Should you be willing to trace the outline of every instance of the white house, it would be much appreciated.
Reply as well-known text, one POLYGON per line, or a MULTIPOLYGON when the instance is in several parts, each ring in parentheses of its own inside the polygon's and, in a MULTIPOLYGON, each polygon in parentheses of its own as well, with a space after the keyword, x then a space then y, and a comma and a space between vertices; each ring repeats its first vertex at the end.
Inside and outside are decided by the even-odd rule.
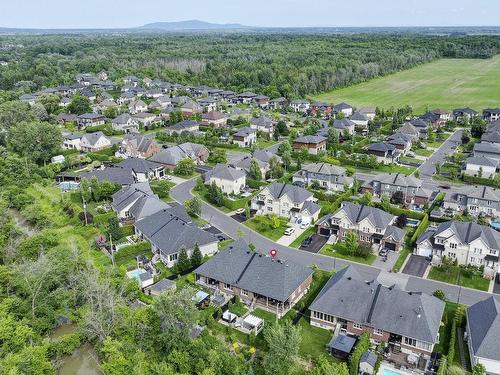
POLYGON ((68 149, 72 149, 81 150, 81 144, 82 134, 75 133, 71 132, 63 132, 63 141, 62 148, 67 150, 68 149))
POLYGON ((498 161, 487 157, 481 156, 473 156, 466 159, 465 164, 465 169, 464 173, 471 176, 485 178, 495 177, 498 163, 498 161))
POLYGON ((92 133, 88 133, 82 136, 81 141, 81 151, 86 152, 93 152, 101 150, 106 148, 111 147, 112 144, 109 138, 108 138, 100 131, 92 133))
POLYGON ((248 147, 256 143, 257 139, 257 131, 254 129, 250 128, 246 127, 248 128, 243 128, 239 129, 236 133, 233 134, 233 143, 239 145, 239 147, 248 147))
POLYGON ((238 194, 245 188, 246 182, 246 175, 244 171, 233 167, 228 166, 224 164, 217 164, 212 170, 206 173, 205 178, 205 183, 210 185, 214 183, 221 189, 223 193, 228 194, 238 194))
POLYGON ((133 117, 126 113, 125 113, 118 116, 114 119, 112 121, 112 128, 115 130, 119 131, 123 131, 127 133, 133 133, 138 132, 139 128, 138 122, 133 117))

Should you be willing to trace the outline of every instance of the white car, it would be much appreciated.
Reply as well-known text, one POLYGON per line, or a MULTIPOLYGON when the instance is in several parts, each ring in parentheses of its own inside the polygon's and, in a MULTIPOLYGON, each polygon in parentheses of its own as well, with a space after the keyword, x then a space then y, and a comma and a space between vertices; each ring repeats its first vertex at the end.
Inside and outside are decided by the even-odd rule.
POLYGON ((284 232, 284 234, 288 236, 292 235, 295 231, 295 228, 287 228, 284 232))
POLYGON ((245 208, 240 208, 236 210, 235 213, 236 214, 240 215, 245 213, 246 209, 245 211, 245 208))
POLYGON ((309 227, 309 222, 302 222, 300 226, 300 229, 305 229, 309 227))

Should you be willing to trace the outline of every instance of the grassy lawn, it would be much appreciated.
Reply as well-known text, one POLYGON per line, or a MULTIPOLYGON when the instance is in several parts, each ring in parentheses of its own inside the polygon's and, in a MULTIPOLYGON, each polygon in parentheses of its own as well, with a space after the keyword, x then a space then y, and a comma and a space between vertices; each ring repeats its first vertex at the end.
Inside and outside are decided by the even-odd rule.
POLYGON ((399 272, 402 266, 407 258, 410 254, 411 253, 411 249, 404 247, 404 248, 400 250, 400 253, 397 260, 392 268, 393 272, 399 272))
POLYGON ((431 142, 427 142, 425 143, 427 147, 434 148, 438 148, 444 143, 445 139, 441 140, 436 140, 431 142))
POLYGON ((259 138, 256 143, 256 147, 259 148, 266 148, 271 146, 277 143, 276 141, 272 140, 268 140, 261 138, 259 138))
POLYGON ((244 303, 240 301, 237 301, 239 302, 229 304, 229 311, 234 314, 235 314, 240 317, 242 317, 248 310, 244 303))
POLYGON ((423 162, 422 160, 416 158, 405 156, 401 156, 399 160, 407 162, 415 163, 420 164, 424 163, 423 162))
MULTIPOLYGON (((405 175, 409 175, 415 172, 416 168, 405 166, 393 164, 389 164, 391 165, 379 165, 377 169, 376 170, 377 172, 394 173, 400 173, 405 175)), ((363 173, 373 173, 373 169, 359 168, 356 167, 356 171, 363 173)))
POLYGON ((426 149, 421 149, 419 148, 414 151, 416 155, 427 157, 431 156, 432 155, 434 151, 426 149))
POLYGON ((462 107, 465 103, 472 108, 479 110, 498 106, 497 98, 500 91, 500 56, 498 55, 490 59, 442 59, 393 74, 348 87, 334 90, 317 96, 313 99, 336 103, 346 102, 357 107, 368 106, 377 106, 385 108, 411 106, 415 113, 423 113, 428 108, 439 108, 450 109, 462 107))
MULTIPOLYGON (((431 279, 448 283, 458 285, 459 277, 459 267, 453 266, 446 267, 432 267, 430 272, 428 278, 431 279)), ((483 278, 483 277, 475 275, 468 276, 462 271, 460 279, 462 286, 480 290, 484 291, 488 291, 489 285, 489 280, 483 278)))
POLYGON ((312 235, 316 232, 315 227, 310 227, 307 229, 289 245, 290 246, 288 247, 299 248, 302 242, 308 237, 312 235))
POLYGON ((276 241, 283 236, 285 230, 288 226, 288 221, 283 218, 279 218, 279 224, 278 228, 274 229, 271 225, 271 221, 270 217, 261 215, 257 215, 243 223, 258 233, 274 241, 276 241))
POLYGON ((449 349, 449 345, 451 332, 451 328, 453 317, 454 319, 455 312, 458 306, 456 303, 447 302, 445 306, 445 310, 443 314, 442 321, 445 324, 441 324, 439 331, 439 342, 435 346, 434 351, 440 353, 447 354, 449 349))
POLYGON ((334 245, 329 245, 325 246, 321 249, 319 253, 325 255, 332 256, 337 258, 346 260, 359 263, 370 265, 375 261, 377 255, 371 254, 366 258, 361 257, 342 253, 343 249, 343 245, 340 241, 334 245))

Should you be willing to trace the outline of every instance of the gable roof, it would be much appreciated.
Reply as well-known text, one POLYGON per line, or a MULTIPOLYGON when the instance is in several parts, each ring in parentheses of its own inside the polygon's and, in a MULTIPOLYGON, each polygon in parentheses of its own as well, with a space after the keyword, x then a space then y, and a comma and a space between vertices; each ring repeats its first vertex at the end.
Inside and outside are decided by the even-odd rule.
POLYGON ((336 215, 339 211, 344 211, 346 215, 352 223, 358 223, 367 218, 376 228, 384 228, 388 227, 390 223, 394 220, 395 216, 377 208, 369 206, 356 204, 347 201, 343 201, 340 208, 335 214, 336 215))
POLYGON ((334 120, 333 124, 333 128, 342 130, 351 128, 355 126, 356 125, 354 122, 347 118, 343 118, 345 119, 335 120, 334 120))
POLYGON ((129 205, 142 196, 153 196, 154 194, 148 182, 142 182, 140 183, 135 183, 128 186, 124 187, 117 192, 112 195, 112 203, 111 205, 114 210, 120 211, 129 205))
POLYGON ((152 156, 149 160, 155 162, 163 164, 172 165, 176 165, 181 160, 189 157, 194 160, 198 159, 200 155, 204 153, 208 153, 208 149, 203 145, 188 142, 176 146, 170 147, 152 156))
POLYGON ((376 280, 366 281, 353 267, 349 266, 338 272, 328 281, 310 306, 310 310, 317 311, 376 328, 392 333, 409 337, 429 343, 435 343, 439 329, 444 308, 444 302, 427 294, 403 291, 395 286, 389 287, 384 286, 376 280))
POLYGON ((120 162, 117 166, 133 170, 136 173, 148 173, 155 170, 164 168, 162 164, 149 160, 138 158, 127 158, 120 162))
MULTIPOLYGON (((500 232, 498 232, 494 229, 490 227, 478 224, 474 222, 446 221, 448 222, 441 223, 435 230, 433 237, 438 236, 450 228, 457 238, 464 244, 469 244, 479 238, 488 246, 492 249, 500 250, 500 232)), ((420 242, 418 238, 417 243, 420 242)))
POLYGON ((475 356, 500 361, 500 353, 498 349, 498 340, 500 336, 500 300, 496 297, 492 296, 487 299, 479 302, 469 307, 467 311, 467 318, 469 330, 469 339, 475 356))
POLYGON ((322 136, 314 135, 305 135, 307 136, 302 136, 295 139, 294 143, 311 144, 318 144, 326 141, 326 138, 322 136))
POLYGON ((275 199, 280 199, 284 196, 286 196, 294 203, 302 203, 309 199, 313 197, 313 194, 305 189, 294 185, 283 183, 275 182, 270 185, 264 188, 264 190, 267 190, 271 196, 275 199))
POLYGON ((472 157, 468 157, 465 161, 466 164, 470 164, 488 167, 494 167, 496 168, 498 164, 498 161, 484 156, 470 156, 472 157))
POLYGON ((393 151, 395 150, 395 146, 389 143, 381 142, 376 142, 378 143, 373 143, 368 146, 367 149, 368 151, 385 152, 393 151))
POLYGON ((146 135, 139 133, 127 133, 122 141, 134 148, 139 152, 147 152, 151 145, 156 143, 152 135, 146 135))
POLYGON ((324 163, 314 163, 308 164, 302 167, 302 171, 306 171, 311 173, 327 175, 332 176, 330 175, 340 176, 345 175, 346 170, 342 167, 335 165, 322 162, 324 163))
POLYGON ((110 166, 103 169, 98 169, 91 171, 83 173, 79 176, 82 178, 86 178, 90 181, 95 176, 99 182, 108 181, 121 185, 129 185, 135 182, 130 169, 119 167, 110 166))
POLYGON ((96 131, 98 132, 89 133, 85 133, 82 137, 82 141, 86 141, 92 146, 93 146, 102 138, 104 138, 109 141, 109 140, 104 134, 102 131, 96 131))
POLYGON ((260 253, 252 251, 243 240, 238 240, 225 250, 218 253, 211 259, 202 265, 194 271, 196 274, 214 279, 282 302, 286 301, 291 295, 306 279, 312 275, 312 270, 303 266, 287 260, 275 259, 260 253))
POLYGON ((212 170, 206 173, 206 178, 207 182, 211 177, 227 180, 230 181, 234 181, 241 178, 245 176, 245 172, 242 170, 234 168, 224 164, 217 164, 212 170))

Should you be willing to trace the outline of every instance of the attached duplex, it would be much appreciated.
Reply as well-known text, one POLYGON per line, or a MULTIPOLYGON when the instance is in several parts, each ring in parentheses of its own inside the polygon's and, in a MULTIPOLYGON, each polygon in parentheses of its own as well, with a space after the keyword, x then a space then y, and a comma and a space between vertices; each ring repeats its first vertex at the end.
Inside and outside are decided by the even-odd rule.
POLYGON ((294 174, 293 179, 293 183, 301 183, 307 186, 311 184, 316 180, 321 188, 332 191, 344 191, 345 187, 351 187, 354 181, 352 177, 347 177, 345 168, 327 163, 312 163, 304 166, 301 170, 294 174))

